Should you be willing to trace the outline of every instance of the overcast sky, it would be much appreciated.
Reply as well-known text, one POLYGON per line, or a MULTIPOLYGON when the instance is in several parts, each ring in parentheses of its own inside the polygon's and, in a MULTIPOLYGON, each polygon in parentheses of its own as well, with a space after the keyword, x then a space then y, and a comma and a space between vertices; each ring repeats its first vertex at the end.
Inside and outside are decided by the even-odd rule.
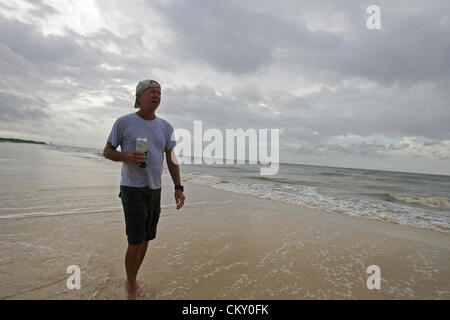
POLYGON ((158 80, 162 85, 162 102, 156 114, 178 128, 184 128, 193 132, 194 120, 203 120, 203 128, 233 129, 266 128, 280 129, 280 162, 444 174, 450 175, 450 0, 361 1, 353 0, 286 1, 128 0, 72 0, 0 0, 0 136, 33 139, 61 144, 103 148, 115 118, 133 112, 134 94, 137 81, 149 78, 158 80), (381 8, 381 30, 368 30, 366 23, 368 18, 367 7, 374 4, 381 8))

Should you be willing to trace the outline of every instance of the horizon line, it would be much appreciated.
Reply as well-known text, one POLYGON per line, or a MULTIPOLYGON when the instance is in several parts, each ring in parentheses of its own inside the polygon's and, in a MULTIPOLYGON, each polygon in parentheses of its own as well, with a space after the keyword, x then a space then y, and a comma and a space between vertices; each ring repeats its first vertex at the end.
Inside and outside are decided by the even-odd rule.
MULTIPOLYGON (((292 162, 278 162, 278 164, 289 165, 296 165, 317 167, 328 168, 344 169, 357 170, 378 171, 385 172, 406 173, 440 176, 450 177, 450 174, 438 173, 440 174, 434 173, 418 172, 404 171, 392 170, 380 169, 360 168, 344 167, 324 165, 309 164, 292 162)), ((85 148, 103 150, 103 147, 94 147, 80 146, 60 144, 56 144, 52 142, 38 141, 34 142, 43 142, 47 145, 58 146, 62 147, 85 148)), ((0 137, 1 138, 7 139, 28 140, 21 138, 8 138, 0 137)), ((223 161, 229 160, 238 161, 238 159, 232 159, 222 158, 223 161)), ((220 160, 220 158, 207 158, 209 159, 220 160)), ((250 164, 249 160, 245 160, 246 164, 250 164)), ((191 158, 200 158, 200 157, 191 156, 191 158)), ((260 163, 252 163, 256 164, 265 165, 260 163)), ((202 163, 201 165, 207 165, 202 163)), ((32 139, 28 141, 33 141, 32 139)), ((229 165, 236 164, 234 163, 229 165)), ((201 158, 203 159, 203 155, 201 158)))
MULTIPOLYGON (((439 173, 440 174, 434 173, 417 172, 393 170, 379 169, 359 168, 343 167, 336 166, 318 165, 309 164, 290 162, 278 162, 278 164, 291 165, 311 166, 313 167, 334 168, 341 169, 360 170, 388 172, 418 174, 440 176, 450 177, 450 174, 447 174, 439 173)), ((87 148, 94 149, 103 150, 103 148, 79 146, 64 145, 52 144, 55 146, 62 146, 80 148, 87 148)), ((210 159, 218 160, 221 158, 207 158, 210 159)), ((238 161, 237 159, 227 159, 229 160, 238 161)), ((191 156, 191 158, 201 158, 199 157, 191 156)), ((222 160, 226 162, 227 158, 224 158, 222 160)), ((249 162, 249 159, 244 161, 249 162)), ((253 163, 256 164, 262 164, 260 163, 253 163)), ((202 163, 201 165, 207 165, 202 163)), ((200 157, 203 158, 205 157, 200 157)), ((196 164, 191 164, 194 165, 196 164)), ((231 165, 233 164, 228 164, 231 165)))

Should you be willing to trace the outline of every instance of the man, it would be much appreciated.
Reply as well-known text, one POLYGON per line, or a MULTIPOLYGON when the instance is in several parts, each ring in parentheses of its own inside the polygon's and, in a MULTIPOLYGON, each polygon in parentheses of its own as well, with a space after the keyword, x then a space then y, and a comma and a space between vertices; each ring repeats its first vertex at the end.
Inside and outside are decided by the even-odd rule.
POLYGON ((115 121, 103 152, 105 158, 115 161, 123 161, 119 196, 122 202, 125 218, 128 247, 125 258, 125 264, 127 276, 126 287, 128 299, 134 300, 138 296, 142 296, 142 291, 136 280, 138 271, 146 254, 149 241, 154 239, 156 235, 156 230, 160 214, 161 178, 165 151, 168 168, 175 186, 174 194, 177 210, 183 206, 185 198, 180 179, 180 172, 172 151, 176 142, 172 139, 173 128, 168 122, 156 116, 155 112, 161 102, 161 87, 159 83, 153 80, 143 80, 138 83, 136 90, 135 108, 139 108, 138 112, 129 114, 121 117, 115 121), (147 156, 142 152, 136 150, 136 140, 139 137, 147 138, 148 148, 147 156), (146 162, 146 168, 141 168, 135 164, 139 162, 146 162), (115 150, 120 144, 121 152, 115 150))

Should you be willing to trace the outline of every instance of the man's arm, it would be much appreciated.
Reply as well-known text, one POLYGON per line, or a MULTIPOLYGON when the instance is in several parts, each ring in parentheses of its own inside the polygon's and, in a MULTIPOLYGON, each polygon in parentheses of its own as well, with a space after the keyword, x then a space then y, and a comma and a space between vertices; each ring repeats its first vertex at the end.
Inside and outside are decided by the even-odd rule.
POLYGON ((126 153, 117 151, 115 147, 108 141, 103 151, 103 153, 104 157, 110 160, 115 161, 127 162, 133 164, 136 168, 140 168, 135 164, 138 162, 145 162, 146 158, 145 153, 137 151, 125 152, 126 153))
MULTIPOLYGON (((178 164, 175 163, 177 158, 173 159, 171 158, 176 156, 175 155, 173 151, 173 149, 166 151, 166 159, 168 168, 173 181, 175 185, 181 185, 180 172, 178 164)), ((174 197, 176 202, 177 208, 177 210, 181 208, 184 204, 185 197, 182 190, 175 190, 174 197)))

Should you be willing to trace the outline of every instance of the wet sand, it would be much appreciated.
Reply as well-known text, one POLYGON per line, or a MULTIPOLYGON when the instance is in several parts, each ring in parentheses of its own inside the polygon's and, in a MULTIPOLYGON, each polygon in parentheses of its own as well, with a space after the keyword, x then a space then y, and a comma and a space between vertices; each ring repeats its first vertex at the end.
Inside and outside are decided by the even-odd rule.
MULTIPOLYGON (((163 185, 162 200, 163 207, 156 239, 150 242, 149 250, 137 277, 146 292, 144 299, 450 299, 450 236, 443 233, 305 208, 281 202, 228 192, 193 184, 185 184, 187 203, 177 212, 173 203, 172 182, 165 176, 163 185), (369 290, 365 284, 369 276, 366 272, 369 265, 378 265, 381 271, 381 289, 369 290)), ((1 219, 0 224, 0 299, 125 299, 125 277, 124 257, 127 244, 122 210, 105 212, 11 219, 1 219), (66 272, 68 265, 78 265, 81 270, 81 289, 69 290, 65 284, 69 276, 66 272)), ((111 206, 120 206, 120 199, 112 191, 111 206)))

